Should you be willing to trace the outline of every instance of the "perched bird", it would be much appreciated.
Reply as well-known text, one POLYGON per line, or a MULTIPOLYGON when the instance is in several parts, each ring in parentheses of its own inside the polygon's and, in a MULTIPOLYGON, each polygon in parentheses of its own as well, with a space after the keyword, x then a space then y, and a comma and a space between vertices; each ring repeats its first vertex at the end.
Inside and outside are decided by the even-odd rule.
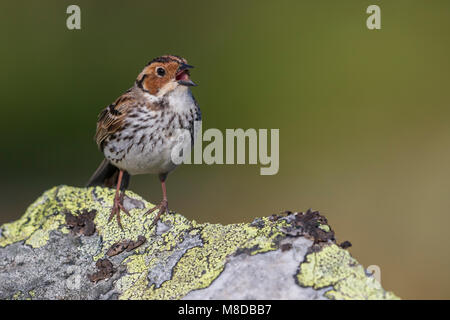
POLYGON ((109 221, 115 216, 121 229, 120 210, 130 215, 123 205, 124 191, 129 185, 130 175, 143 174, 158 174, 162 186, 163 198, 160 204, 147 211, 145 215, 159 209, 153 223, 157 222, 161 214, 168 211, 168 202, 165 182, 169 172, 175 169, 176 165, 172 160, 172 151, 176 146, 181 134, 187 130, 191 135, 190 143, 193 144, 196 134, 194 122, 201 120, 201 112, 196 101, 191 92, 190 87, 196 85, 190 78, 189 69, 194 68, 183 58, 172 55, 166 55, 152 59, 138 76, 133 86, 100 113, 98 118, 95 139, 99 148, 103 153, 105 158, 89 180, 87 186, 103 185, 111 187, 116 184, 116 191, 109 221))

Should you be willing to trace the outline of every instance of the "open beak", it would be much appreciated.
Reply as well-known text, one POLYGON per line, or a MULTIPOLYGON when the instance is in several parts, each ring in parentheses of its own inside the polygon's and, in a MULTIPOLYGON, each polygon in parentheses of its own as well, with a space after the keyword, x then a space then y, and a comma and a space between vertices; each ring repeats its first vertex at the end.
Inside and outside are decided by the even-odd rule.
POLYGON ((176 80, 180 85, 189 86, 197 86, 190 78, 189 69, 193 68, 193 66, 186 64, 181 64, 179 68, 178 69, 176 76, 176 80))

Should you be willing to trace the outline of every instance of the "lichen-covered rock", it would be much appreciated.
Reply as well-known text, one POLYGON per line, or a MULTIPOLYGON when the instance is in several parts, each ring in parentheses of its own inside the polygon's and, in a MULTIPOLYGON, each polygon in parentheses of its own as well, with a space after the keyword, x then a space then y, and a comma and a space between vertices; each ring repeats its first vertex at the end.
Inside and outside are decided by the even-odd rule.
POLYGON ((191 222, 178 213, 164 214, 156 226, 151 226, 154 216, 142 214, 152 205, 131 191, 127 191, 124 204, 132 216, 122 215, 123 231, 114 220, 107 223, 115 190, 104 188, 81 188, 58 186, 44 193, 19 220, 0 226, 0 299, 263 299, 396 299, 396 295, 384 291, 380 284, 367 274, 348 252, 335 244, 334 235, 325 218, 317 212, 295 213, 258 218, 251 223, 226 225, 191 222))

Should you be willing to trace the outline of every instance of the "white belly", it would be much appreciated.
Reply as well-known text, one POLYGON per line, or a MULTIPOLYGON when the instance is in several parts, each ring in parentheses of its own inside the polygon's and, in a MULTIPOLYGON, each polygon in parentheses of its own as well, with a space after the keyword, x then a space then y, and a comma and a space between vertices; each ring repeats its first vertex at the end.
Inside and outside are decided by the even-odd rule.
MULTIPOLYGON (((140 144, 136 144, 131 147, 122 160, 114 164, 121 169, 125 170, 132 175, 141 174, 149 174, 147 173, 156 174, 167 173, 175 169, 177 167, 172 160, 172 151, 176 145, 177 141, 177 137, 172 136, 167 138, 162 138, 156 141, 145 141, 140 144)), ((149 138, 151 132, 143 132, 142 134, 149 138)), ((142 135, 140 135, 135 140, 137 143, 142 135)))

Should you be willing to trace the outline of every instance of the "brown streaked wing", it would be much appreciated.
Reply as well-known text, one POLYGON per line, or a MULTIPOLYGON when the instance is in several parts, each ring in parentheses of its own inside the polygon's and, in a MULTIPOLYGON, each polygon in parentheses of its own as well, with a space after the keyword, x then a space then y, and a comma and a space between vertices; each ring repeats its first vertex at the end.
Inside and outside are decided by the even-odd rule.
POLYGON ((99 115, 97 123, 97 127, 95 137, 96 142, 100 149, 103 150, 103 143, 108 137, 121 129, 124 123, 125 118, 129 112, 136 104, 136 100, 128 95, 123 95, 117 99, 114 103, 105 108, 99 115))

